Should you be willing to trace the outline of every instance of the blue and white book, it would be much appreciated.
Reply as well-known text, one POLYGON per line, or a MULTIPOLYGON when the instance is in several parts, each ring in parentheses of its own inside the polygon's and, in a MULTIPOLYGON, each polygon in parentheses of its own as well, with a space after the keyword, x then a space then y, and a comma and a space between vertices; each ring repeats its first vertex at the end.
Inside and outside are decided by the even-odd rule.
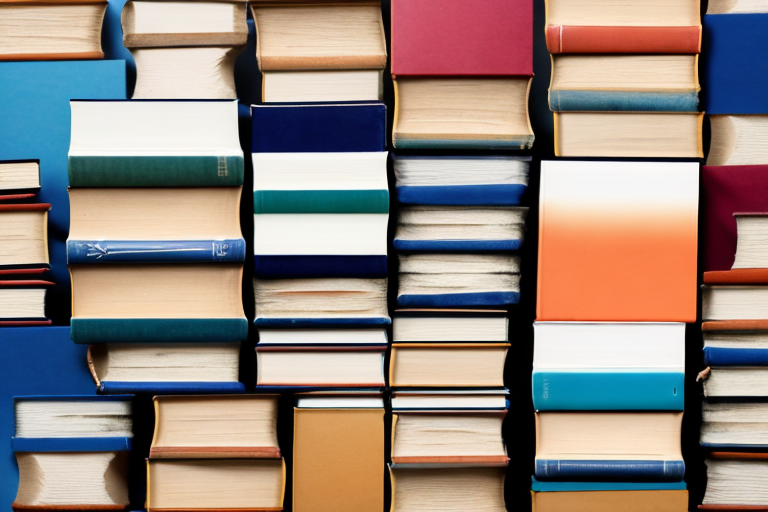
POLYGON ((406 156, 398 155, 393 157, 393 164, 396 180, 397 200, 405 204, 440 205, 456 205, 515 206, 521 204, 521 197, 527 188, 530 162, 530 157, 474 156, 406 156))
POLYGON ((462 252, 485 251, 513 251, 521 248, 524 235, 527 208, 515 207, 450 206, 416 205, 401 207, 393 244, 398 251, 441 251, 462 252))
POLYGON ((605 481, 601 482, 587 481, 555 481, 539 480, 535 477, 532 477, 531 491, 536 492, 578 492, 611 491, 637 491, 660 490, 686 490, 686 485, 685 481, 669 482, 639 482, 605 481))
POLYGON ((705 365, 717 367, 724 366, 768 366, 768 333, 762 325, 754 326, 730 326, 726 329, 721 328, 727 325, 723 322, 707 322, 702 330, 704 345, 703 352, 705 365))

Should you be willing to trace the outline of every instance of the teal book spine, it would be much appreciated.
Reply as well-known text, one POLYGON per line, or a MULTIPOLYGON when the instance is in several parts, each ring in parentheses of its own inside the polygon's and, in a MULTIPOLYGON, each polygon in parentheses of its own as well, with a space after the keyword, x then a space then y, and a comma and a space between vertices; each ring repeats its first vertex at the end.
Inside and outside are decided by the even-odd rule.
POLYGON ((184 156, 180 155, 168 156, 107 156, 69 155, 68 161, 69 185, 73 187, 209 187, 242 186, 244 173, 244 160, 242 155, 218 156, 184 156))
POLYGON ((567 410, 674 410, 681 411, 684 407, 684 373, 672 371, 588 371, 533 371, 532 384, 534 408, 540 411, 567 410))
POLYGON ((185 343, 195 343, 238 342, 246 340, 248 335, 248 320, 244 318, 186 319, 157 319, 153 318, 137 319, 116 319, 72 318, 71 322, 70 337, 75 343, 82 344, 109 343, 162 343, 166 342, 185 343))
POLYGON ((256 190, 254 194, 254 214, 292 214, 315 213, 389 213, 389 190, 256 190))
POLYGON ((517 139, 496 140, 486 139, 423 139, 395 138, 393 142, 394 147, 398 149, 428 149, 443 150, 447 149, 462 150, 516 150, 529 149, 533 146, 534 139, 533 135, 527 135, 517 139))
POLYGON ((549 101, 550 109, 554 112, 581 111, 620 111, 643 112, 651 111, 670 112, 694 112, 698 111, 699 100, 697 91, 677 92, 607 91, 558 90, 549 90, 549 101))

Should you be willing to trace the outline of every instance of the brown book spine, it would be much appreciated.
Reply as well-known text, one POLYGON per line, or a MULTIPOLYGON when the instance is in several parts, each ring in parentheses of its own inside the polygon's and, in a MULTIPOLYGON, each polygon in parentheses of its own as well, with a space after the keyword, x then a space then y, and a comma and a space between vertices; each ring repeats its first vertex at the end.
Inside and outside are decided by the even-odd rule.
POLYGON ((715 451, 717 452, 711 452, 707 457, 717 459, 740 460, 768 460, 768 453, 742 452, 735 452, 715 451))
POLYGON ((265 459, 279 459, 281 455, 280 449, 275 447, 185 447, 181 446, 165 447, 151 447, 149 459, 172 459, 195 458, 245 458, 252 459, 256 458, 265 459))
MULTIPOLYGON (((48 61, 71 60, 96 60, 105 58, 103 51, 93 51, 91 52, 67 53, 33 53, 11 54, 0 54, 0 61, 48 61)), ((85 3, 102 3, 100 2, 82 2, 85 3)))
POLYGON ((702 323, 702 332, 717 332, 740 331, 768 331, 768 320, 727 320, 725 321, 708 321, 702 323))
POLYGON ((300 56, 292 57, 288 56, 274 57, 270 57, 260 56, 259 63, 261 71, 325 70, 364 69, 373 69, 382 70, 386 67, 387 59, 386 55, 362 55, 353 57, 347 56, 329 56, 307 57, 300 56))
POLYGON ((711 285, 727 285, 750 284, 768 284, 768 269, 758 268, 760 269, 735 269, 723 271, 712 271, 704 272, 703 279, 704 284, 711 285))
POLYGON ((247 30, 243 32, 231 32, 196 34, 136 34, 124 33, 123 40, 124 46, 129 49, 146 48, 189 47, 194 47, 198 46, 203 47, 241 47, 245 45, 247 41, 247 30))
POLYGON ((475 464, 479 465, 484 464, 497 466, 500 465, 507 465, 509 461, 509 457, 505 456, 393 456, 391 461, 395 464, 475 464))
POLYGON ((671 27, 594 26, 573 26, 549 25, 546 29, 546 41, 549 52, 553 54, 582 53, 599 53, 622 54, 632 53, 655 54, 696 54, 700 52, 701 40, 701 26, 671 27))

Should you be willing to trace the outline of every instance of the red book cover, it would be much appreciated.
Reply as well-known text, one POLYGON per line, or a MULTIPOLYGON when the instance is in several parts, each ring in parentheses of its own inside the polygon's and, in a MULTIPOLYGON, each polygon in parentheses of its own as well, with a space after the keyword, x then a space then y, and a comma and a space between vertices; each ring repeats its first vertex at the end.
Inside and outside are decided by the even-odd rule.
POLYGON ((573 26, 549 25, 546 29, 546 41, 549 52, 553 54, 598 53, 689 54, 696 54, 700 52, 701 38, 701 26, 679 27, 644 27, 622 26, 573 26))
POLYGON ((27 204, 0 204, 0 212, 7 211, 47 211, 51 209, 51 205, 47 203, 31 203, 27 204))
POLYGON ((704 219, 703 235, 704 241, 704 271, 731 270, 735 257, 737 238, 736 221, 733 214, 739 212, 768 212, 768 166, 752 165, 748 166, 704 166, 702 176, 704 219))
POLYGON ((710 271, 704 272, 703 277, 704 284, 711 285, 764 285, 768 284, 768 269, 760 268, 755 269, 741 269, 710 271))
POLYGON ((4 201, 25 200, 34 198, 36 194, 32 193, 25 193, 23 194, 14 194, 0 195, 0 201, 4 201))
POLYGON ((395 76, 499 76, 510 75, 531 76, 533 72, 533 2, 529 0, 392 0, 392 14, 391 72, 395 76))

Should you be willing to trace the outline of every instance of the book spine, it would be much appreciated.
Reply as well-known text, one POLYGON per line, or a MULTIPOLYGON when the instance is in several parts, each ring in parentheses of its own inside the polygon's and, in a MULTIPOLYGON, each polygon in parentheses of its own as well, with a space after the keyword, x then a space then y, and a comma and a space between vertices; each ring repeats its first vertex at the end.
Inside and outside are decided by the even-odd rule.
POLYGON ((496 240, 407 240, 395 238, 393 244, 395 249, 401 251, 514 251, 520 249, 522 245, 522 239, 496 240))
POLYGON ((397 302, 399 306, 406 308, 445 308, 476 307, 484 306, 493 307, 502 307, 513 304, 519 303, 519 292, 483 292, 481 293, 430 294, 402 294, 397 297, 397 302))
POLYGON ((388 317, 329 317, 319 318, 263 317, 257 317, 253 323, 258 327, 304 327, 308 328, 317 327, 355 327, 391 325, 391 319, 388 317))
POLYGON ((102 381, 98 392, 106 394, 143 393, 183 394, 194 393, 217 394, 215 393, 228 394, 242 393, 246 390, 244 384, 237 382, 140 382, 118 381, 102 381))
MULTIPOLYGON (((10 53, 0 54, 0 61, 56 61, 79 60, 93 60, 104 59, 104 53, 100 51, 87 51, 85 52, 46 53, 10 53)), ((2 3, 10 3, 6 1, 2 3)))
POLYGON ((531 148, 534 140, 534 136, 526 136, 518 138, 500 139, 471 139, 467 138, 463 139, 437 139, 415 138, 404 137, 396 132, 393 135, 393 147, 400 149, 407 149, 464 150, 497 150, 501 151, 510 150, 522 150, 531 148))
POLYGON ((346 213, 389 213, 389 190, 259 190, 254 192, 254 214, 261 214, 346 213))
POLYGON ((189 343, 214 343, 239 342, 247 339, 248 323, 246 318, 183 319, 145 318, 136 319, 130 318, 125 319, 79 318, 74 317, 71 321, 70 335, 73 342, 81 344, 112 343, 161 343, 166 342, 189 343))
POLYGON ((684 461, 616 460, 540 460, 536 459, 535 474, 536 478, 545 480, 554 479, 571 480, 594 479, 603 479, 607 481, 636 479, 642 480, 679 481, 684 477, 685 468, 684 461))
POLYGON ((69 264, 112 263, 162 263, 166 262, 189 263, 201 262, 222 263, 231 263, 244 262, 245 258, 246 248, 244 239, 227 239, 221 240, 173 241, 128 241, 106 240, 67 240, 67 260, 69 264))
POLYGON ((582 372, 534 371, 532 380, 534 409, 541 411, 570 410, 684 410, 684 372, 582 372))
POLYGON ((444 186, 401 186, 396 188, 398 201, 405 204, 440 205, 464 205, 515 206, 520 204, 521 198, 528 186, 521 184, 500 184, 496 185, 466 185, 444 186))
POLYGON ((57 452, 98 452, 129 451, 132 447, 132 439, 127 437, 59 438, 33 438, 11 437, 11 447, 14 452, 44 452, 48 453, 57 452))
POLYGON ((549 90, 549 109, 555 112, 580 111, 622 111, 637 112, 641 111, 680 112, 697 112, 699 101, 697 91, 676 93, 654 92, 616 91, 549 90))
POLYGON ((387 255, 254 255, 254 275, 258 278, 300 278, 323 277, 372 278, 387 277, 388 268, 387 255))
POLYGON ((706 347, 703 349, 705 365, 710 366, 768 366, 768 349, 729 348, 715 347, 706 347))
POLYGON ((627 53, 650 54, 698 54, 701 46, 701 26, 665 27, 596 26, 571 26, 549 25, 546 30, 546 43, 550 54, 581 53, 601 53, 616 54, 627 53))
POLYGON ((242 155, 217 156, 106 156, 70 155, 68 159, 69 185, 73 187, 184 187, 188 186, 201 187, 243 186, 244 162, 242 155))

